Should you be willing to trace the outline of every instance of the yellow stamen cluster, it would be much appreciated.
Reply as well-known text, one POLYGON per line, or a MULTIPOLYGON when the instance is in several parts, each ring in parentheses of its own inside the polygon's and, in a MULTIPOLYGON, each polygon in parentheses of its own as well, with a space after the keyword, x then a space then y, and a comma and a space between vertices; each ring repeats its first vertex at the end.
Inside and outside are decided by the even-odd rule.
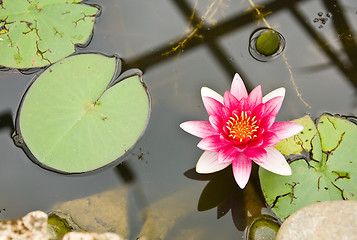
POLYGON ((257 126, 257 121, 255 116, 252 117, 248 115, 246 111, 242 111, 240 115, 240 116, 235 113, 229 119, 226 123, 226 128, 228 129, 229 133, 229 137, 240 142, 241 142, 248 139, 252 139, 258 136, 256 134, 260 126, 257 126))

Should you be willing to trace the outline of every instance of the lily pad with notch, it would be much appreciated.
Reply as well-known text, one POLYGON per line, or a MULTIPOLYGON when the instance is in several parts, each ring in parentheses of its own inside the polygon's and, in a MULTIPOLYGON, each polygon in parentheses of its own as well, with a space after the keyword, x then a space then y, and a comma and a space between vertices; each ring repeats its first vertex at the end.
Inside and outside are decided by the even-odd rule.
POLYGON ((356 159, 357 151, 355 144, 357 137, 357 125, 346 118, 327 114, 323 114, 317 121, 316 127, 309 115, 293 121, 304 125, 304 130, 297 135, 282 141, 275 147, 284 154, 290 163, 292 170, 292 176, 280 176, 260 168, 259 175, 262 190, 267 203, 275 214, 279 218, 283 221, 294 212, 303 207, 321 201, 357 199, 357 163, 356 159))
POLYGON ((75 52, 75 45, 86 45, 89 41, 91 37, 96 16, 101 12, 98 6, 83 4, 76 4, 83 0, 76 0, 72 1, 66 0, 2 0, 0 7, 0 55, 2 56, 0 60, 0 65, 5 67, 22 69, 38 67, 42 67, 58 61, 66 57, 75 52))
POLYGON ((16 132, 14 139, 31 159, 43 168, 65 174, 92 171, 107 165, 118 163, 123 155, 136 143, 143 133, 147 125, 150 113, 150 99, 147 88, 143 81, 139 70, 130 70, 122 74, 117 78, 117 72, 120 72, 120 60, 116 57, 109 57, 99 54, 78 54, 64 59, 49 67, 31 83, 22 100, 16 117, 16 132))

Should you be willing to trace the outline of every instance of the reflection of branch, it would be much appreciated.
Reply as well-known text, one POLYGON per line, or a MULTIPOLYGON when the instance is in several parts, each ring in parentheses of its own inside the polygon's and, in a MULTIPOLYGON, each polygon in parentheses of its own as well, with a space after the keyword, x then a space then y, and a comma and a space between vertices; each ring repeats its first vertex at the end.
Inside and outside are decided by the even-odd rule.
MULTIPOLYGON (((177 40, 172 44, 168 44, 163 46, 156 51, 141 55, 128 60, 123 68, 138 67, 144 71, 148 68, 168 59, 177 56, 177 52, 172 51, 172 46, 177 46, 184 42, 185 43, 183 47, 186 51, 200 45, 206 44, 216 58, 217 62, 224 68, 229 78, 235 72, 244 72, 237 69, 240 67, 234 65, 229 59, 222 49, 216 44, 220 37, 237 30, 251 23, 255 20, 257 13, 255 8, 239 15, 238 14, 214 26, 210 26, 210 30, 206 30, 202 25, 194 34, 203 38, 197 38, 192 37, 187 42, 187 35, 177 40)), ((306 0, 297 0, 283 1, 275 0, 264 4, 264 9, 268 12, 274 14, 283 9, 289 9, 310 36, 315 40, 322 50, 355 87, 357 87, 357 52, 357 47, 349 27, 341 14, 342 12, 339 5, 336 0, 332 1, 325 1, 325 3, 332 13, 336 11, 333 16, 336 21, 336 29, 340 36, 352 36, 348 37, 340 38, 352 64, 350 68, 346 69, 343 63, 339 59, 334 51, 326 45, 327 41, 308 24, 306 22, 305 17, 294 7, 299 3, 306 0)), ((200 24, 200 20, 195 13, 195 8, 191 9, 189 5, 183 0, 173 0, 187 20, 194 25, 200 24)), ((251 89, 248 85, 248 90, 251 89)), ((303 103, 307 106, 307 103, 303 103)))
POLYGON ((13 124, 11 111, 7 110, 9 111, 5 111, 1 113, 0 114, 0 130, 4 128, 6 128, 10 129, 10 136, 14 131, 14 124, 13 124))
MULTIPOLYGON (((218 45, 217 43, 220 37, 242 28, 256 20, 256 12, 255 8, 250 10, 238 15, 238 14, 214 26, 210 26, 209 31, 206 27, 202 27, 195 32, 195 35, 201 35, 205 41, 200 38, 190 38, 190 42, 185 42, 184 48, 185 52, 190 49, 201 45, 206 44, 216 58, 217 61, 225 70, 230 79, 235 72, 244 72, 238 68, 240 67, 234 65, 223 51, 218 45)), ((153 52, 148 53, 128 60, 123 67, 127 69, 135 67, 142 69, 144 71, 148 68, 177 55, 176 52, 172 52, 172 45, 176 46, 186 40, 186 35, 173 43, 165 45, 153 52)), ((181 11, 187 21, 195 25, 200 24, 200 19, 196 16, 192 15, 193 10, 190 7, 185 0, 172 0, 181 11)), ((281 10, 288 8, 290 4, 293 5, 299 2, 302 2, 306 0, 296 0, 284 1, 274 0, 265 4, 265 11, 276 13, 281 10)), ((251 87, 247 86, 248 91, 252 89, 251 87)))
POLYGON ((338 33, 340 42, 341 42, 346 54, 349 58, 349 59, 352 64, 352 68, 356 68, 357 66, 357 47, 353 33, 353 32, 349 26, 345 17, 342 13, 345 12, 341 7, 338 1, 336 0, 323 0, 324 3, 327 9, 331 14, 332 12, 333 22, 336 32, 338 33), (342 37, 344 36, 349 36, 347 37, 342 37))
POLYGON ((115 168, 116 172, 121 180, 122 180, 127 184, 128 184, 132 183, 136 181, 136 178, 132 170, 128 164, 128 163, 124 161, 115 168))
MULTIPOLYGON (((292 83, 295 90, 297 96, 303 103, 307 108, 311 108, 311 107, 304 99, 301 94, 295 81, 295 79, 293 75, 292 69, 285 54, 283 52, 282 55, 283 61, 288 71, 290 78, 291 83, 292 83)), ((249 2, 252 7, 257 13, 258 18, 263 21, 267 28, 272 28, 265 18, 265 15, 270 14, 271 12, 264 14, 259 10, 252 0, 249 0, 249 2)))
MULTIPOLYGON (((128 194, 128 211, 136 211, 139 213, 129 215, 129 219, 130 225, 138 225, 140 226, 144 224, 145 220, 147 220, 148 216, 146 209, 148 205, 148 200, 147 200, 141 184, 136 177, 128 161, 124 161, 116 167, 116 171, 118 175, 118 177, 122 180, 127 184, 131 184, 128 194), (130 200, 134 198, 134 201, 130 200)), ((131 229, 130 229, 129 233, 132 232, 131 229)), ((133 233, 134 235, 137 233, 133 233)))
MULTIPOLYGON (((210 31, 214 28, 210 26, 211 30, 205 30, 209 28, 204 26, 205 20, 209 18, 213 17, 213 15, 216 11, 212 9, 214 5, 213 2, 206 12, 201 18, 195 14, 191 13, 191 9, 187 2, 182 0, 174 0, 174 2, 181 11, 185 18, 190 20, 188 21, 196 26, 195 30, 195 36, 201 36, 194 39, 198 44, 205 43, 217 61, 218 65, 219 63, 223 69, 225 69, 229 80, 235 72, 240 72, 242 77, 244 77, 243 71, 240 71, 238 66, 234 66, 232 62, 228 61, 229 57, 221 47, 217 43, 217 37, 215 36, 210 37, 210 31), (207 40, 204 43, 203 39, 207 40), (207 15, 210 14, 210 16, 207 15)), ((252 89, 247 82, 246 86, 248 90, 252 89)), ((216 4, 222 4, 220 1, 216 4)), ((192 38, 189 43, 192 44, 192 38)))
POLYGON ((273 12, 263 13, 262 14, 262 10, 261 12, 257 6, 256 6, 252 0, 249 0, 249 2, 252 7, 256 12, 257 16, 257 19, 262 20, 267 27, 270 28, 271 28, 271 27, 265 18, 265 16, 272 13, 273 12))
POLYGON ((193 38, 197 38, 201 39, 204 37, 197 32, 204 27, 206 22, 213 18, 216 13, 220 7, 220 6, 224 4, 222 0, 214 0, 209 6, 205 13, 200 17, 196 16, 196 12, 197 4, 198 0, 196 0, 194 7, 191 9, 190 7, 186 2, 182 1, 173 1, 176 3, 183 13, 188 20, 188 27, 190 28, 194 27, 193 28, 188 34, 186 34, 183 40, 177 43, 174 43, 174 45, 170 51, 163 54, 163 56, 167 55, 171 53, 177 52, 181 49, 185 48, 185 45, 193 38), (193 12, 189 14, 190 10, 191 11, 193 12))
MULTIPOLYGON (((327 40, 326 40, 309 25, 305 20, 306 19, 298 10, 294 8, 290 8, 290 10, 293 15, 303 27, 304 29, 320 47, 323 52, 330 58, 331 62, 335 64, 340 71, 346 76, 347 80, 350 80, 354 87, 357 87, 357 67, 352 67, 355 66, 357 65, 353 65, 348 69, 347 70, 344 64, 337 56, 333 49, 330 48, 327 44, 327 40)), ((337 16, 342 14, 341 9, 335 10, 337 11, 333 17, 340 18, 337 16)), ((334 5, 334 3, 330 2, 326 1, 332 5, 334 5)), ((340 29, 336 31, 340 32, 342 30, 340 29)), ((355 56, 354 59, 357 59, 355 56)), ((357 60, 353 60, 354 62, 357 60)), ((334 8, 335 6, 331 7, 334 8)))

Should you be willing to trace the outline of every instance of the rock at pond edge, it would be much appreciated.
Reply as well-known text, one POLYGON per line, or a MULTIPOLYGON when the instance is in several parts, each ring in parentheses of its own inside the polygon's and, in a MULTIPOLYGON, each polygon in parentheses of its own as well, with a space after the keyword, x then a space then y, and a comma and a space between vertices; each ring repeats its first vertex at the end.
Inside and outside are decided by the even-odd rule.
POLYGON ((322 202, 310 205, 303 208, 294 213, 285 220, 279 229, 276 240, 313 240, 322 239, 327 240, 331 239, 348 240, 357 240, 357 201, 349 200, 339 200, 337 201, 332 201, 322 202))
MULTIPOLYGON (((48 232, 48 216, 45 212, 39 211, 35 211, 29 213, 23 217, 18 219, 1 221, 0 224, 0 239, 28 240, 55 240, 56 238, 51 237, 48 232)), ((62 239, 65 240, 125 240, 116 234, 107 232, 105 233, 101 233, 75 232, 69 232, 64 235, 62 239)))

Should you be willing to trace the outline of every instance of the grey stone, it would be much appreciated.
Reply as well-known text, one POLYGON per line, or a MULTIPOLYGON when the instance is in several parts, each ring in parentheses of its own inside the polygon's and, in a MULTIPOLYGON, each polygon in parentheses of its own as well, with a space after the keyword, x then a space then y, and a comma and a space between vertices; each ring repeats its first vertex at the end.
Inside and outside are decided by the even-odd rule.
POLYGON ((357 240, 357 201, 350 200, 332 201, 322 202, 307 206, 294 213, 286 219, 279 229, 276 240, 322 240, 320 239, 328 240, 332 239, 345 240, 357 240))

